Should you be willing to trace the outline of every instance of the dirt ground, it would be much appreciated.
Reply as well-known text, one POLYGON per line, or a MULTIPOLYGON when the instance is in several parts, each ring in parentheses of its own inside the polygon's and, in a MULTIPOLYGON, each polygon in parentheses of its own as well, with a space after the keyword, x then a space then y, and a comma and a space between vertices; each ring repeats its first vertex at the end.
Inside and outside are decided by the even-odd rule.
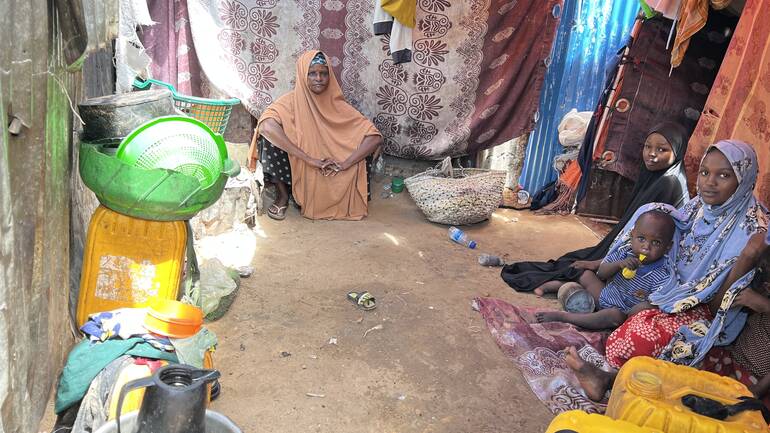
POLYGON ((214 364, 222 373, 222 394, 212 408, 232 418, 246 432, 399 432, 491 433, 496 432, 543 432, 553 416, 535 397, 521 376, 496 345, 471 302, 475 296, 495 296, 522 305, 552 305, 556 302, 514 292, 499 278, 499 268, 483 268, 476 263, 479 252, 509 253, 508 260, 549 258, 596 241, 596 236, 573 216, 541 216, 500 208, 490 221, 465 228, 480 246, 474 251, 448 241, 447 227, 427 222, 406 192, 389 199, 379 198, 379 187, 370 208, 370 216, 362 222, 315 222, 304 219, 291 207, 284 222, 276 222, 264 216, 257 219, 261 233, 253 262, 256 272, 244 281, 233 307, 224 318, 208 326, 220 336, 214 364), (368 289, 377 299, 377 310, 363 313, 346 300, 347 291, 368 289))
MULTIPOLYGON (((606 226, 589 223, 591 230, 574 216, 537 216, 530 212, 499 209, 488 222, 462 228, 480 245, 474 251, 448 241, 446 226, 428 223, 406 192, 385 200, 379 197, 380 185, 376 187, 368 218, 360 222, 315 222, 304 219, 290 206, 286 220, 278 223, 265 216, 258 218, 253 277, 244 280, 231 310, 221 320, 207 325, 220 337, 214 366, 222 372, 222 394, 211 408, 230 417, 247 433, 291 433, 302 432, 337 433, 543 433, 553 416, 534 396, 520 374, 495 344, 479 314, 471 309, 471 300, 478 296, 498 297, 520 305, 556 305, 556 301, 513 292, 499 277, 499 268, 483 268, 476 263, 479 253, 508 254, 507 260, 552 258, 564 252, 597 242, 596 232, 606 231, 606 226), (351 290, 369 290, 377 299, 377 309, 365 313, 345 299, 351 290)), ((52 397, 39 431, 49 433, 54 422, 52 397)))

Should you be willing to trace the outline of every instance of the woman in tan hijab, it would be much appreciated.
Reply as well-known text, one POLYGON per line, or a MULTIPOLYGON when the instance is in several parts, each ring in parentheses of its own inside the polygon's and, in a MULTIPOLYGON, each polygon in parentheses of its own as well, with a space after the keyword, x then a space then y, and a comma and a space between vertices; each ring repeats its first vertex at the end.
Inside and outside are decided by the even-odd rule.
MULTIPOLYGON (((288 184, 292 189, 292 194, 304 217, 312 219, 343 220, 359 220, 367 216, 367 178, 366 157, 378 150, 382 142, 381 135, 371 122, 345 101, 332 69, 327 64, 326 57, 321 51, 308 51, 299 57, 296 67, 296 81, 294 90, 279 98, 265 110, 259 120, 255 137, 260 137, 260 156, 266 178, 276 185, 276 199, 267 212, 272 219, 284 220, 288 201, 288 184)), ((252 143, 250 166, 256 167, 256 138, 252 143)))

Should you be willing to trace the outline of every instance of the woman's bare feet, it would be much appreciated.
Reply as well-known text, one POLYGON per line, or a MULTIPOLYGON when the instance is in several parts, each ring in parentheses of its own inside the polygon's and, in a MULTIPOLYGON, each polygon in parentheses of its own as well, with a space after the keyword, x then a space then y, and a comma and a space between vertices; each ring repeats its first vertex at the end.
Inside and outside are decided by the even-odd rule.
POLYGON ((534 294, 540 297, 546 294, 551 293, 557 293, 563 282, 559 281, 549 281, 534 289, 534 294))
POLYGON ((571 370, 572 369, 581 385, 585 391, 588 398, 598 402, 602 400, 607 392, 613 384, 616 373, 606 372, 587 362, 582 359, 574 347, 568 347, 565 361, 571 370))
POLYGON ((558 311, 544 311, 535 313, 536 322, 541 323, 551 322, 558 321, 556 322, 564 321, 564 312, 558 311))

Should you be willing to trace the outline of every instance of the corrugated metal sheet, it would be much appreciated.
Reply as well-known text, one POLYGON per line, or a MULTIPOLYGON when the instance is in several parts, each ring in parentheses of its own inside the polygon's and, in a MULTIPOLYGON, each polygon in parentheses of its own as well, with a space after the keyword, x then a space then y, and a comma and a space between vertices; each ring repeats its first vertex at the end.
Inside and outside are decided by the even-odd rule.
POLYGON ((593 111, 605 81, 605 71, 617 51, 625 44, 639 9, 639 2, 635 0, 565 0, 562 19, 558 31, 541 97, 536 126, 530 136, 523 171, 519 182, 524 188, 533 193, 556 178, 557 174, 552 167, 553 157, 562 151, 558 138, 557 127, 563 115, 573 108, 583 111, 593 111))

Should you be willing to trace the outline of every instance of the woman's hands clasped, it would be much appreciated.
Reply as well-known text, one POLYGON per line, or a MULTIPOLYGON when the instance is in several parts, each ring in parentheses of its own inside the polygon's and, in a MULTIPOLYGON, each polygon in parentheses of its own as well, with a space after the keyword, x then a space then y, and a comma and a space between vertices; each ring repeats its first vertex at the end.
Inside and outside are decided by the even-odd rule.
POLYGON ((332 159, 323 159, 319 168, 321 172, 324 176, 334 176, 339 172, 347 170, 351 166, 346 162, 339 162, 332 159))
POLYGON ((320 170, 323 176, 333 176, 337 174, 337 173, 346 169, 343 164, 333 160, 325 158, 323 159, 311 158, 307 158, 306 162, 312 167, 320 170))

